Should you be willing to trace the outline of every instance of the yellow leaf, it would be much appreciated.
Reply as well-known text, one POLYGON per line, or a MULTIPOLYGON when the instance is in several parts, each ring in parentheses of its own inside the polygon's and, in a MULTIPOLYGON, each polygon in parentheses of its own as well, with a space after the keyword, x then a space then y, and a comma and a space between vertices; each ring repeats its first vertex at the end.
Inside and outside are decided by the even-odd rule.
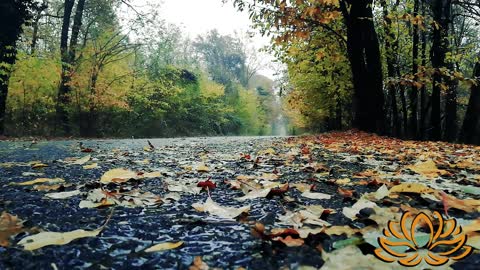
POLYGON ((91 155, 88 155, 82 158, 78 159, 70 164, 74 165, 82 165, 86 163, 91 159, 91 155))
POLYGON ((100 182, 106 184, 113 182, 122 183, 120 182, 125 182, 132 178, 137 178, 137 173, 136 173, 132 171, 121 168, 117 168, 119 169, 113 169, 106 172, 101 178, 100 182))
POLYGON ((210 170, 206 165, 202 163, 203 164, 199 164, 197 167, 197 171, 200 172, 209 172, 210 170))
POLYGON ((9 183, 12 185, 18 185, 22 186, 33 185, 41 183, 61 183, 65 182, 63 179, 59 178, 49 179, 51 178, 39 178, 37 179, 20 183, 9 183))
POLYGON ((87 169, 86 170, 99 168, 98 164, 97 163, 93 163, 88 165, 83 166, 83 169, 87 169))
POLYGON ((36 169, 48 167, 48 166, 47 164, 39 163, 35 163, 37 164, 33 164, 32 167, 34 169, 36 169))
POLYGON ((440 175, 444 175, 449 174, 447 171, 438 169, 435 162, 434 161, 430 159, 430 160, 423 162, 419 162, 413 165, 409 166, 407 166, 407 168, 415 172, 415 173, 423 175, 430 178, 438 177, 440 175))
POLYGON ((425 193, 432 193, 436 191, 422 184, 418 183, 402 183, 402 184, 394 186, 390 189, 390 193, 406 193, 404 192, 411 193, 420 193, 418 194, 425 193))
POLYGON ((178 242, 174 242, 176 243, 169 242, 161 243, 155 245, 151 247, 146 249, 145 252, 156 252, 169 250, 177 248, 183 245, 185 243, 182 241, 178 242))
POLYGON ((46 246, 53 245, 63 245, 67 244, 76 239, 84 238, 89 237, 94 237, 98 235, 101 231, 101 229, 96 230, 92 231, 87 231, 79 229, 74 231, 61 233, 62 232, 43 232, 30 236, 24 238, 19 241, 17 245, 22 245, 24 249, 30 251, 38 249, 46 246))

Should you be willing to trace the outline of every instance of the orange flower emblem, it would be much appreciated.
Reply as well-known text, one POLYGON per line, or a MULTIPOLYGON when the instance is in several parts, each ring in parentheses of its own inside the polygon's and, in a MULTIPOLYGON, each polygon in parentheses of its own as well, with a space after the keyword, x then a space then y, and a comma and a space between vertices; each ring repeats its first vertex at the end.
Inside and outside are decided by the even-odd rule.
POLYGON ((385 262, 391 263, 396 261, 403 266, 415 266, 421 263, 423 259, 428 265, 439 266, 447 263, 450 259, 455 260, 459 260, 464 258, 472 252, 472 247, 464 244, 467 242, 467 236, 462 233, 462 228, 457 223, 455 219, 451 219, 445 220, 439 212, 436 211, 432 214, 436 217, 433 219, 422 212, 413 217, 410 212, 405 212, 402 216, 400 222, 388 221, 388 227, 383 230, 384 237, 378 237, 379 248, 374 251, 375 256, 385 262), (418 228, 426 228, 429 233, 423 233, 416 230, 418 228))

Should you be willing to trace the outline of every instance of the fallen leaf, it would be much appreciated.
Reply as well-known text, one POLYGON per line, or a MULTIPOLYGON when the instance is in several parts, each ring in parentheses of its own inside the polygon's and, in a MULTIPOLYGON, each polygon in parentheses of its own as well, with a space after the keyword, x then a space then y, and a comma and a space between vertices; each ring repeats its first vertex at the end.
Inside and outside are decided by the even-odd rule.
POLYGON ((43 183, 63 183, 66 181, 60 178, 56 178, 52 179, 48 178, 39 178, 34 180, 18 183, 10 183, 11 185, 15 185, 24 186, 33 185, 43 183))
POLYGON ((36 163, 32 165, 32 169, 38 169, 48 167, 48 165, 46 164, 40 163, 36 163))
POLYGON ((18 217, 10 214, 6 212, 2 212, 0 216, 0 246, 5 247, 9 246, 10 242, 10 237, 14 236, 23 231, 23 227, 22 223, 24 223, 18 217))
POLYGON ((98 163, 93 163, 88 165, 82 166, 84 167, 82 168, 87 170, 100 168, 98 165, 98 163))
POLYGON ((306 191, 301 194, 303 197, 311 199, 331 199, 331 195, 322 193, 316 193, 308 191, 306 191))
POLYGON ((45 196, 52 199, 66 199, 80 194, 82 193, 78 190, 74 190, 74 191, 65 192, 51 193, 46 194, 45 196))
POLYGON ((407 166, 407 168, 415 172, 415 173, 423 175, 429 178, 433 178, 437 177, 441 175, 447 175, 450 173, 447 171, 438 169, 435 162, 434 161, 430 159, 430 160, 423 162, 419 162, 413 165, 409 166, 407 166))
POLYGON ((271 189, 272 188, 266 188, 268 189, 254 190, 252 191, 247 194, 246 195, 235 199, 239 201, 243 201, 253 199, 260 198, 264 198, 270 193, 271 189))
POLYGON ((89 161, 90 161, 91 157, 91 155, 88 155, 82 158, 78 159, 75 161, 69 164, 76 165, 83 165, 89 161))
POLYGON ((204 262, 200 256, 196 256, 194 259, 192 264, 189 268, 189 270, 207 270, 209 269, 208 265, 204 262))
POLYGON ((277 237, 271 240, 278 241, 279 241, 285 244, 286 246, 291 247, 296 247, 301 246, 304 244, 304 240, 302 239, 295 239, 291 237, 293 236, 286 236, 285 238, 281 237, 277 237))
POLYGON ((361 198, 361 199, 356 202, 352 207, 344 207, 342 212, 344 216, 348 217, 349 219, 354 220, 357 218, 356 216, 360 211, 361 210, 365 208, 374 208, 378 206, 373 202, 361 198))
POLYGON ((182 241, 178 242, 168 242, 160 243, 146 249, 145 252, 155 252, 164 251, 168 250, 175 249, 183 245, 185 243, 182 241))
POLYGON ((232 219, 242 214, 243 213, 247 213, 250 209, 250 205, 239 208, 229 207, 223 207, 217 204, 209 197, 204 204, 199 203, 195 203, 191 206, 194 208, 198 211, 201 212, 207 212, 211 214, 219 217, 228 219, 232 219))
POLYGON ((398 264, 392 264, 386 263, 380 260, 374 256, 370 254, 365 255, 359 248, 353 245, 350 245, 346 247, 335 251, 330 253, 322 252, 322 257, 325 262, 321 269, 324 270, 335 270, 340 269, 344 270, 367 269, 387 269, 402 270, 406 268, 398 264))
POLYGON ((53 245, 64 245, 69 243, 74 240, 82 238, 91 237, 95 237, 100 233, 103 228, 92 231, 86 231, 81 229, 69 232, 43 232, 30 236, 24 238, 20 240, 17 244, 22 245, 24 249, 30 251, 38 249, 46 246, 53 245))
POLYGON ((435 190, 424 185, 419 183, 402 183, 402 184, 394 186, 390 189, 390 193, 420 193, 418 194, 427 193, 431 193, 435 192, 435 190))
POLYGON ((121 168, 116 168, 118 169, 113 169, 108 171, 104 173, 100 180, 101 183, 107 184, 112 182, 116 183, 120 183, 128 181, 128 180, 133 178, 137 178, 138 175, 135 172, 121 168))
POLYGON ((201 187, 202 188, 211 190, 216 188, 216 184, 209 180, 205 181, 202 181, 197 184, 197 187, 201 187))
POLYGON ((208 167, 203 163, 202 163, 198 165, 196 169, 198 171, 196 172, 201 172, 205 173, 210 171, 210 168, 208 167))

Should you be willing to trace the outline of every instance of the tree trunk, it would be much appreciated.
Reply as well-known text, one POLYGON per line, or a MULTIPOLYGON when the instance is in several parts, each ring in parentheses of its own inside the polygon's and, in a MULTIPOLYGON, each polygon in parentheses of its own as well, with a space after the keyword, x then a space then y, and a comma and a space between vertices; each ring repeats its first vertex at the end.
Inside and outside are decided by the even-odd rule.
MULTIPOLYGON (((409 97, 410 101, 410 106, 409 129, 409 137, 414 139, 418 139, 418 130, 417 132, 418 127, 417 123, 418 119, 417 115, 418 99, 418 88, 414 85, 412 85, 409 97)), ((414 76, 414 82, 418 79, 416 74, 418 73, 419 39, 419 29, 418 24, 413 24, 413 38, 412 61, 412 73, 414 76)), ((414 12, 413 14, 415 17, 418 16, 419 4, 419 0, 414 0, 414 12)))
POLYGON ((16 43, 22 31, 22 25, 30 16, 29 10, 32 6, 32 1, 17 1, 7 0, 9 1, 2 0, 0 3, 0 17, 3 21, 0 32, 0 135, 5 135, 6 106, 8 94, 8 88, 12 67, 16 60, 16 43))
POLYGON ((60 47, 62 67, 61 78, 57 99, 57 104, 56 109, 57 119, 56 124, 60 125, 60 129, 62 133, 66 134, 70 134, 70 128, 68 122, 68 117, 66 108, 70 101, 69 97, 70 85, 69 87, 70 79, 70 68, 68 46, 68 40, 71 17, 72 12, 74 4, 74 0, 65 0, 62 27, 60 41, 60 47))
MULTIPOLYGON (((397 61, 396 57, 398 50, 398 38, 397 40, 395 34, 392 30, 392 21, 388 15, 389 15, 387 4, 388 3, 384 0, 381 3, 383 11, 384 20, 385 26, 385 47, 387 62, 387 72, 389 78, 394 78, 397 74, 395 65, 397 61)), ((396 97, 396 84, 390 82, 387 87, 388 89, 388 94, 390 98, 390 103, 391 122, 389 123, 391 126, 390 134, 394 136, 399 136, 399 128, 400 124, 398 121, 398 111, 396 97)), ((398 0, 397 3, 393 8, 393 12, 395 12, 398 4, 398 0)))
POLYGON ((460 135, 460 141, 471 144, 480 144, 480 58, 476 63, 474 71, 473 77, 477 79, 477 84, 471 87, 471 92, 469 102, 465 116, 462 129, 460 135))
POLYGON ((353 126, 361 130, 372 132, 383 133, 385 122, 384 108, 383 77, 378 38, 374 26, 372 8, 372 0, 344 0, 340 2, 343 16, 347 30, 347 50, 352 72, 354 89, 353 102, 353 126))
POLYGON ((68 33, 74 2, 74 0, 66 0, 65 3, 63 24, 62 27, 61 43, 62 65, 61 83, 58 94, 57 107, 57 118, 61 125, 64 134, 68 136, 71 132, 69 124, 68 113, 66 109, 70 102, 69 95, 71 91, 70 81, 76 59, 76 49, 84 11, 85 0, 79 0, 77 4, 76 10, 73 22, 72 31, 70 41, 70 46, 68 46, 68 33))
POLYGON ((96 87, 98 79, 99 73, 99 68, 95 67, 94 67, 92 71, 91 80, 90 90, 89 109, 87 128, 86 134, 87 133, 89 137, 95 137, 97 134, 97 121, 95 105, 96 87))
MULTIPOLYGON (((420 120, 419 135, 419 139, 425 139, 426 126, 427 114, 427 109, 426 105, 427 101, 426 87, 424 83, 420 91, 420 120)), ((422 36, 422 45, 421 49, 422 55, 422 66, 425 67, 427 63, 427 58, 426 54, 427 48, 427 36, 425 31, 422 31, 421 38, 422 36)), ((422 12, 422 17, 425 17, 426 13, 426 7, 424 1, 422 1, 422 6, 421 4, 422 12)))
POLYGON ((446 54, 448 51, 448 38, 447 40, 450 17, 451 0, 436 0, 432 2, 433 18, 438 25, 433 27, 433 38, 431 54, 432 65, 436 71, 433 77, 433 87, 431 99, 432 104, 431 119, 431 128, 430 139, 435 140, 442 140, 441 117, 441 91, 442 87, 445 82, 444 78, 445 76, 440 73, 440 68, 445 67, 446 65, 445 60, 446 54))

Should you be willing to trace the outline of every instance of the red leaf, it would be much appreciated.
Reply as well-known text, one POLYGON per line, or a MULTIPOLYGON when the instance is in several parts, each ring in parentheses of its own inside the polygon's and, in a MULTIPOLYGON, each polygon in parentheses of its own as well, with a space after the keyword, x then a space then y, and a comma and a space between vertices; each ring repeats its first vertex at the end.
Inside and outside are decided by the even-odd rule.
POLYGON ((198 182, 197 187, 202 187, 203 189, 207 189, 207 188, 211 190, 216 188, 216 184, 209 180, 206 181, 198 182))

